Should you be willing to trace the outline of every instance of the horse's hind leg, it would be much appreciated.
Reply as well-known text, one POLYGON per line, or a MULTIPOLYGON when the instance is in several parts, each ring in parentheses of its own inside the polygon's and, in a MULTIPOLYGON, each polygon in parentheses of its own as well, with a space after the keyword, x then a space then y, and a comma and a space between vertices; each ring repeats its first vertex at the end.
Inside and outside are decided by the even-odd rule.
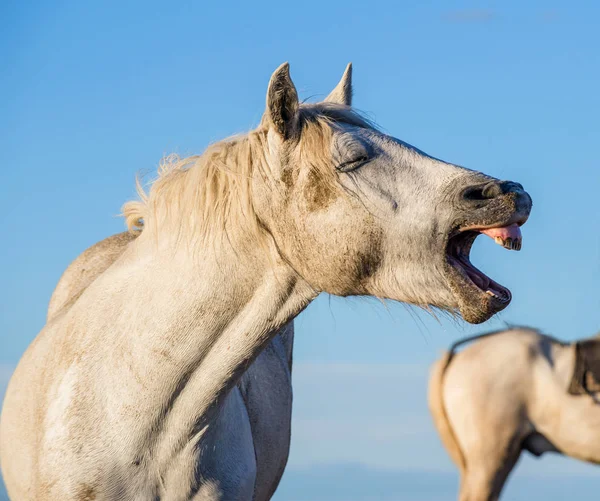
POLYGON ((459 497, 459 501, 491 501, 495 499, 492 496, 495 475, 494 471, 489 470, 479 465, 475 465, 464 472, 461 482, 459 497))
POLYGON ((501 444, 497 442, 488 442, 466 456, 466 467, 462 474, 459 497, 459 501, 497 501, 510 473, 519 459, 521 450, 520 443, 520 437, 515 436, 501 444))

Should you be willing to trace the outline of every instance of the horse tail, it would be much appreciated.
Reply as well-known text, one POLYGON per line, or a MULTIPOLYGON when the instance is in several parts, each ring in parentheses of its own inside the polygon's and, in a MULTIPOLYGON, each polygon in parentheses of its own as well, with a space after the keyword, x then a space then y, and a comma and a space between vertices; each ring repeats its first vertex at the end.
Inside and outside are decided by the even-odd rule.
POLYGON ((433 418, 434 424, 446 449, 454 463, 458 466, 461 472, 464 472, 466 465, 466 460, 458 442, 457 438, 448 419, 443 396, 443 384, 445 374, 450 364, 456 353, 457 348, 461 345, 487 337, 496 335, 507 331, 505 330, 498 330, 491 332, 485 333, 465 338, 454 343, 433 366, 430 375, 428 394, 428 405, 433 418))
POLYGON ((463 473, 467 464, 455 434, 448 419, 444 402, 443 391, 443 384, 446 371, 455 353, 453 349, 444 353, 440 360, 435 363, 431 371, 429 383, 428 396, 428 401, 429 409, 432 415, 434 423, 443 444, 453 461, 463 473))

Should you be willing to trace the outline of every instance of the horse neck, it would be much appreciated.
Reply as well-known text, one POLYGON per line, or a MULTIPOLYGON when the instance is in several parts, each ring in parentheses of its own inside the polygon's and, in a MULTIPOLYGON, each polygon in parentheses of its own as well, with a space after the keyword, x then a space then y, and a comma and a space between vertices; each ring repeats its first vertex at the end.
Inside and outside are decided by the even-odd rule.
MULTIPOLYGON (((156 393, 148 405, 162 407, 148 410, 150 414, 158 410, 162 415, 166 406, 168 410, 157 430, 165 430, 166 457, 171 455, 174 433, 182 439, 203 423, 208 424, 223 397, 237 382, 245 370, 275 334, 277 330, 300 312, 317 294, 277 256, 272 246, 243 245, 243 252, 237 253, 227 244, 198 253, 183 246, 173 253, 157 248, 153 237, 142 234, 128 249, 113 271, 120 283, 127 283, 126 296, 133 311, 127 311, 125 317, 134 319, 120 331, 127 339, 128 349, 124 350, 128 365, 151 394, 156 393), (125 280, 118 279, 120 273, 125 280)), ((120 305, 121 319, 124 306, 120 305)))

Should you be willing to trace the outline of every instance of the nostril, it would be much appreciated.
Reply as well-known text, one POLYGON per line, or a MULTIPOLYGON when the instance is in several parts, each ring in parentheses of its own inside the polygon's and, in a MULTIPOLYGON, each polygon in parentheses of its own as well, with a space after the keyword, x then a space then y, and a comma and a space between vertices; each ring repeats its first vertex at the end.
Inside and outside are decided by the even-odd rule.
POLYGON ((483 187, 482 194, 482 199, 492 199, 498 197, 504 193, 503 188, 503 183, 494 181, 489 183, 483 187))
POLYGON ((463 194, 463 198, 467 200, 471 200, 478 201, 491 199, 501 194, 500 188, 498 187, 496 182, 490 182, 492 183, 480 184, 482 185, 471 186, 464 190, 463 194))
POLYGON ((510 181, 493 181, 480 185, 472 186, 463 191, 463 196, 465 200, 490 200, 505 194, 515 191, 523 191, 523 186, 518 183, 510 181))

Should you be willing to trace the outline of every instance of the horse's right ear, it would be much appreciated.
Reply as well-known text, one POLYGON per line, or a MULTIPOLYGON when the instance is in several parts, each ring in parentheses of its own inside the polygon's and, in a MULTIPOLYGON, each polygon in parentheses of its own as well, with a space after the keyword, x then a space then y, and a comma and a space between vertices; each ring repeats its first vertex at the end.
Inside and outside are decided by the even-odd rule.
POLYGON ((350 106, 352 105, 352 96, 353 92, 352 83, 352 63, 349 62, 340 81, 330 94, 326 97, 324 101, 350 106))
POLYGON ((292 137, 296 130, 299 103, 296 89, 290 77, 289 70, 289 65, 287 62, 278 67, 271 77, 267 93, 266 106, 266 117, 275 130, 285 139, 292 137))

